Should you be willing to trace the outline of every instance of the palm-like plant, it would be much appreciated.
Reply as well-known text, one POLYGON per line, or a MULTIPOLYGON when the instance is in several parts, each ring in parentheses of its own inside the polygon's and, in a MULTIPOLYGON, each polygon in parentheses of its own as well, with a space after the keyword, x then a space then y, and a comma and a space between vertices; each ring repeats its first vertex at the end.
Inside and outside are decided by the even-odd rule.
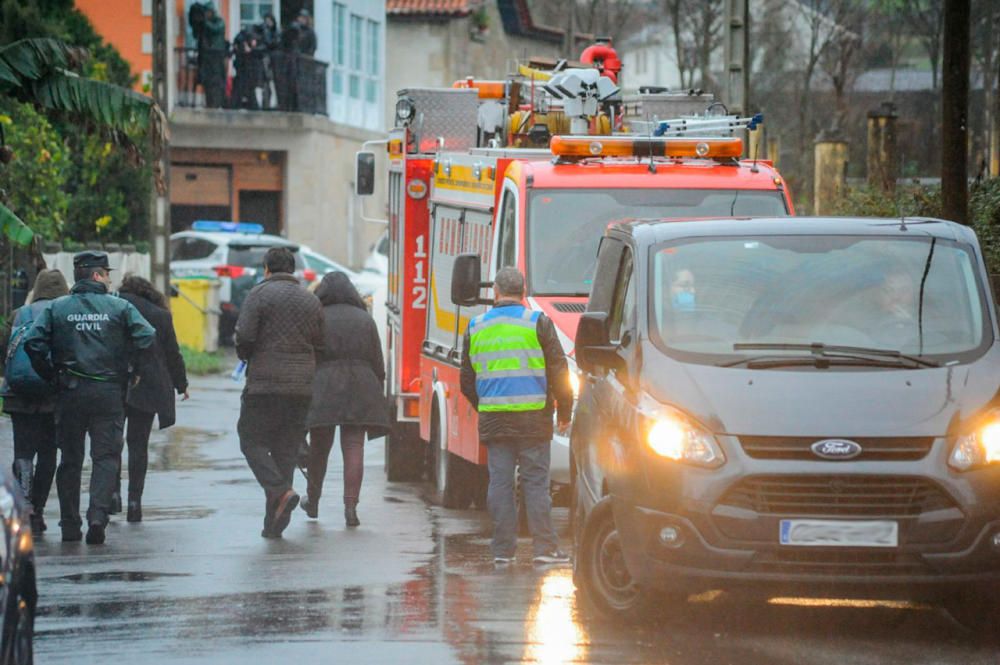
MULTIPOLYGON (((37 38, 19 40, 0 48, 0 93, 53 111, 66 113, 110 131, 119 143, 132 147, 127 135, 129 131, 141 130, 149 133, 154 153, 158 155, 166 138, 166 124, 162 112, 152 99, 121 86, 81 77, 72 71, 87 55, 85 50, 72 47, 57 39, 37 38)), ((0 201, 0 230, 14 243, 25 245, 31 241, 34 232, 0 201)))

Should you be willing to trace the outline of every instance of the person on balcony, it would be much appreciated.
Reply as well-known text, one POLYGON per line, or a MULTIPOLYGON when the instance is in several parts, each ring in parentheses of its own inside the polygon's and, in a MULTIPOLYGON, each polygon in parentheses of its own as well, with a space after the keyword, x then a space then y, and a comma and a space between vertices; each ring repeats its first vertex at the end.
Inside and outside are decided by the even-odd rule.
POLYGON ((264 86, 264 74, 263 59, 266 55, 259 45, 256 31, 251 29, 243 29, 234 40, 233 45, 236 74, 233 87, 233 107, 254 110, 259 108, 257 97, 257 89, 264 86))
POLYGON ((317 40, 316 35, 311 25, 311 13, 306 9, 301 9, 295 21, 299 33, 297 41, 298 52, 303 55, 313 57, 317 47, 317 40))
POLYGON ((225 101, 227 44, 225 38, 225 24, 211 3, 206 3, 204 10, 204 21, 198 37, 198 79, 202 85, 205 96, 205 106, 209 108, 222 108, 225 101))

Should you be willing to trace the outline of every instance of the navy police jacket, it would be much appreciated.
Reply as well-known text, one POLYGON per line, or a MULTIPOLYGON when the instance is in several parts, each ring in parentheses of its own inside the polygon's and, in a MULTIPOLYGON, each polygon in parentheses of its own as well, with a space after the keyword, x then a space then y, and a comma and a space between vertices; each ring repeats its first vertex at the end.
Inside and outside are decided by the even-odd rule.
POLYGON ((138 352, 149 348, 155 340, 155 330, 132 304, 121 298, 109 294, 105 285, 93 280, 81 280, 74 285, 70 294, 57 299, 43 312, 27 335, 24 346, 35 370, 42 378, 52 381, 59 372, 88 379, 124 383, 128 377, 130 362, 138 352))

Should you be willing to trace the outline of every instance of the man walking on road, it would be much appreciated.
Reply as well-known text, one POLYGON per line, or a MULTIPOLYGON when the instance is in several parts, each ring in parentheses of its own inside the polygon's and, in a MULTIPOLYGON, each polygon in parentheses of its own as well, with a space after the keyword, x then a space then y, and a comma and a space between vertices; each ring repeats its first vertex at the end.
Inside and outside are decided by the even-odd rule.
POLYGON ((80 487, 86 435, 90 434, 92 467, 86 543, 103 544, 117 479, 118 463, 123 447, 124 397, 130 366, 136 364, 139 353, 150 348, 155 339, 155 330, 129 302, 108 293, 111 282, 107 253, 87 250, 74 256, 74 275, 76 282, 69 295, 55 300, 40 316, 26 338, 24 346, 34 369, 44 379, 57 382, 58 390, 55 415, 57 440, 62 455, 56 478, 61 511, 62 541, 79 541, 82 537, 80 513, 80 487))
POLYGON ((461 372, 461 391, 479 411, 479 438, 488 450, 489 485, 487 502, 494 524, 492 548, 495 563, 499 565, 513 563, 517 544, 517 515, 514 490, 514 473, 517 466, 524 495, 529 528, 533 537, 534 562, 540 564, 569 562, 569 557, 559 550, 557 535, 552 525, 549 486, 550 447, 553 434, 553 405, 557 406, 557 417, 560 434, 569 430, 573 398, 565 356, 552 321, 542 313, 528 310, 522 303, 525 293, 524 277, 516 268, 506 267, 498 272, 494 282, 495 306, 488 312, 473 319, 465 333, 461 372))
POLYGON ((235 340, 238 357, 247 361, 247 382, 243 393, 238 427, 241 449, 256 478, 265 491, 266 505, 262 537, 279 539, 300 499, 291 487, 299 446, 305 439, 307 415, 312 395, 316 355, 323 346, 321 305, 318 299, 301 286, 294 274, 295 265, 293 253, 285 247, 272 247, 264 258, 264 281, 253 288, 245 301, 236 325, 235 340))

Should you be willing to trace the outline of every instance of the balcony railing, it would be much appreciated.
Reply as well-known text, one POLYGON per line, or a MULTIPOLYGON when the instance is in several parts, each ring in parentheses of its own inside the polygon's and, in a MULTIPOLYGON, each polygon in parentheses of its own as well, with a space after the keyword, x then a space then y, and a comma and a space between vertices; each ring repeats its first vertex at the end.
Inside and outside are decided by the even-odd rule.
POLYGON ((281 51, 258 50, 235 54, 230 50, 176 48, 178 106, 192 108, 216 108, 295 112, 326 115, 327 111, 327 63, 305 55, 281 51))

